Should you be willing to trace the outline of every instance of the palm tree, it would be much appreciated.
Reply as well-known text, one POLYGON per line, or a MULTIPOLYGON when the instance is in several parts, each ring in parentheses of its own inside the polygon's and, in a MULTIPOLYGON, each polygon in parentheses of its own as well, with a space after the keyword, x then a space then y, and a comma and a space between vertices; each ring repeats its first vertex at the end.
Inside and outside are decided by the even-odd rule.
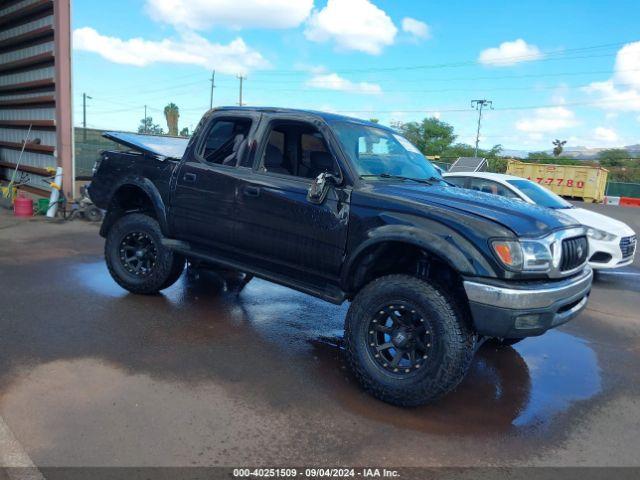
POLYGON ((552 142, 553 146, 554 144, 553 155, 557 157, 560 156, 563 151, 563 148, 567 141, 562 141, 558 139, 557 139, 552 142))
POLYGON ((169 103, 164 109, 164 114, 168 125, 169 135, 176 136, 178 135, 178 122, 180 114, 179 113, 179 107, 173 103, 169 103))

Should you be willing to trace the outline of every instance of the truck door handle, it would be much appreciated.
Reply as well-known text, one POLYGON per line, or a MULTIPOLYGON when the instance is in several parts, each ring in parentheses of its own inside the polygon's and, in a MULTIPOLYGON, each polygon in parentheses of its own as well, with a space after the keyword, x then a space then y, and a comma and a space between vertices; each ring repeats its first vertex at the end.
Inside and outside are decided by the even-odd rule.
POLYGON ((185 173, 183 177, 184 182, 187 183, 195 183, 195 182, 197 178, 196 174, 192 173, 185 173))
POLYGON ((260 188, 255 186, 246 186, 243 190, 243 194, 248 197, 258 197, 260 194, 260 188))

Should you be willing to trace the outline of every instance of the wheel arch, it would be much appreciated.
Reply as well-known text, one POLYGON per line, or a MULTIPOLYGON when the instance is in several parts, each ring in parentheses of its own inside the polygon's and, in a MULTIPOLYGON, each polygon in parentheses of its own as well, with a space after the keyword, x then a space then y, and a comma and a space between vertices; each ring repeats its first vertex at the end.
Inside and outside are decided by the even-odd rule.
POLYGON ((343 269, 341 281, 346 292, 350 298, 363 286, 377 277, 391 273, 408 273, 419 276, 425 276, 428 272, 420 272, 421 268, 436 265, 447 270, 461 280, 462 276, 474 276, 483 274, 489 266, 479 252, 467 241, 462 242, 461 237, 453 232, 447 235, 434 234, 423 229, 401 226, 385 226, 369 233, 368 238, 358 246, 348 258, 343 269), (415 267, 415 271, 407 270, 415 267))
POLYGON ((137 212, 148 214, 157 220, 164 235, 168 235, 168 224, 165 204, 158 189, 151 180, 143 177, 129 177, 124 179, 113 188, 113 192, 110 197, 109 204, 105 218, 101 227, 100 234, 105 238, 112 226, 120 217, 128 213, 137 212))

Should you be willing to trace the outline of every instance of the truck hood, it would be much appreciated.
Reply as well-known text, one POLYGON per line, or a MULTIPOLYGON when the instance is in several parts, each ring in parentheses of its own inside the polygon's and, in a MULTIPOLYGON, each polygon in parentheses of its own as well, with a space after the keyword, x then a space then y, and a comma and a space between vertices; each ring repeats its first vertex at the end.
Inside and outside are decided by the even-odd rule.
POLYGON ((511 230, 519 237, 538 237, 543 236, 555 230, 579 226, 577 221, 559 212, 550 209, 528 204, 518 200, 513 200, 491 194, 456 187, 402 183, 403 184, 392 184, 385 182, 370 182, 374 193, 397 198, 402 201, 409 201, 421 204, 425 206, 435 206, 454 209, 472 214, 500 224, 511 230))

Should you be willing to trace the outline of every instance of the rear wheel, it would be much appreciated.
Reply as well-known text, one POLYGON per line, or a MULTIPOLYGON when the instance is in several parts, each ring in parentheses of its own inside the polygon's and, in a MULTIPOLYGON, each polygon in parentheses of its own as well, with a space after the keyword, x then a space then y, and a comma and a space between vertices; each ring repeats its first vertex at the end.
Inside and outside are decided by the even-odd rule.
POLYGON ((430 402, 453 390, 465 376, 473 357, 476 339, 461 311, 440 291, 431 284, 413 277, 404 275, 391 275, 374 280, 357 295, 348 312, 345 327, 345 342, 348 364, 364 388, 375 397, 392 404, 404 406, 415 406, 430 402))
POLYGON ((185 258, 163 247, 161 243, 162 235, 159 224, 155 219, 143 214, 136 213, 124 216, 117 220, 108 233, 105 245, 105 258, 110 274, 118 284, 130 292, 140 294, 153 294, 172 285, 179 277, 184 266, 185 258))

